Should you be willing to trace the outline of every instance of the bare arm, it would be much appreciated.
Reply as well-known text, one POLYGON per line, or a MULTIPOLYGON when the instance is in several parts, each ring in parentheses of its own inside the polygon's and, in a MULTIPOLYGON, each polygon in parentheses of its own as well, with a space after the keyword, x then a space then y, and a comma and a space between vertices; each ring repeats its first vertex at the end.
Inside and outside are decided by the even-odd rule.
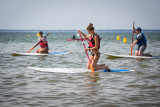
POLYGON ((138 40, 137 40, 131 45, 132 49, 134 45, 137 44, 138 40))
POLYGON ((84 33, 79 30, 77 32, 81 34, 82 34, 83 37, 87 39, 88 38, 90 37, 84 34, 84 33))
POLYGON ((47 43, 47 42, 44 37, 42 40, 46 45, 47 43))

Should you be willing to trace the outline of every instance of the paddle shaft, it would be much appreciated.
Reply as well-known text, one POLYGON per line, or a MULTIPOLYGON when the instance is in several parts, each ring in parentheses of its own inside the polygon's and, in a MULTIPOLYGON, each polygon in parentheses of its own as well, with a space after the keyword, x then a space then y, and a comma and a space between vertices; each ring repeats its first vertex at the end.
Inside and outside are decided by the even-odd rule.
MULTIPOLYGON (((133 41, 134 31, 134 23, 136 22, 133 22, 133 27, 132 38, 132 43, 133 45, 133 41)), ((132 54, 132 50, 133 50, 131 46, 131 56, 132 54)))
MULTIPOLYGON (((39 43, 39 41, 37 44, 28 51, 28 53, 32 51, 39 43)), ((44 36, 44 38, 48 36, 51 32, 49 32, 49 34, 48 32, 46 36, 44 36)))
MULTIPOLYGON (((82 38, 81 35, 82 34, 79 34, 82 41, 83 47, 86 48, 82 38)), ((91 62, 89 58, 88 52, 86 50, 87 57, 91 65, 91 62)))
MULTIPOLYGON (((132 36, 132 45, 133 43, 133 39, 134 33, 134 29, 133 29, 132 36)), ((136 22, 133 22, 133 28, 134 28, 134 23, 136 22)))
POLYGON ((131 46, 131 56, 132 54, 132 50, 133 50, 131 46))

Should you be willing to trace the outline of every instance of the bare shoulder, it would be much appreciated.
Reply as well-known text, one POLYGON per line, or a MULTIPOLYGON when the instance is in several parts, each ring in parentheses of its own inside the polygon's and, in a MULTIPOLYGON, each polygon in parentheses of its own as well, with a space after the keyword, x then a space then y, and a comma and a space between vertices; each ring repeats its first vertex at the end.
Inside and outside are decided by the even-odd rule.
POLYGON ((94 39, 98 39, 98 35, 96 35, 95 37, 94 35, 94 39))
POLYGON ((86 38, 92 37, 91 36, 91 35, 87 35, 86 38))

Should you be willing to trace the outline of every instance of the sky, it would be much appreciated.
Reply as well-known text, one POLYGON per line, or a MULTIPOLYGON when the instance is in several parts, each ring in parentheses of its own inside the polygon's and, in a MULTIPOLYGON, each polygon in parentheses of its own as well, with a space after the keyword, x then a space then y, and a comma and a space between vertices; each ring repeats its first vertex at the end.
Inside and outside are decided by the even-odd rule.
POLYGON ((44 30, 83 30, 87 27, 90 22, 92 22, 96 30, 100 29, 104 30, 111 29, 132 29, 132 24, 135 20, 135 27, 140 27, 143 29, 160 29, 160 0, 0 0, 0 29, 25 30, 33 30, 37 29, 44 30))

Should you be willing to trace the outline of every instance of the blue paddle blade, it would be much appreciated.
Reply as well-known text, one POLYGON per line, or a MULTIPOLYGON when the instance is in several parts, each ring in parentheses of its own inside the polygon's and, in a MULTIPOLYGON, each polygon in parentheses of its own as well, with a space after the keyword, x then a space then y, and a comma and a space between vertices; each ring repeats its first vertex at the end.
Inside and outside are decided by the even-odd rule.
POLYGON ((102 70, 102 72, 123 72, 132 71, 130 70, 118 69, 111 69, 111 71, 106 70, 102 70))
POLYGON ((160 59, 160 57, 151 57, 155 59, 160 59))
POLYGON ((53 52, 48 54, 52 55, 61 54, 67 54, 67 52, 53 52))

